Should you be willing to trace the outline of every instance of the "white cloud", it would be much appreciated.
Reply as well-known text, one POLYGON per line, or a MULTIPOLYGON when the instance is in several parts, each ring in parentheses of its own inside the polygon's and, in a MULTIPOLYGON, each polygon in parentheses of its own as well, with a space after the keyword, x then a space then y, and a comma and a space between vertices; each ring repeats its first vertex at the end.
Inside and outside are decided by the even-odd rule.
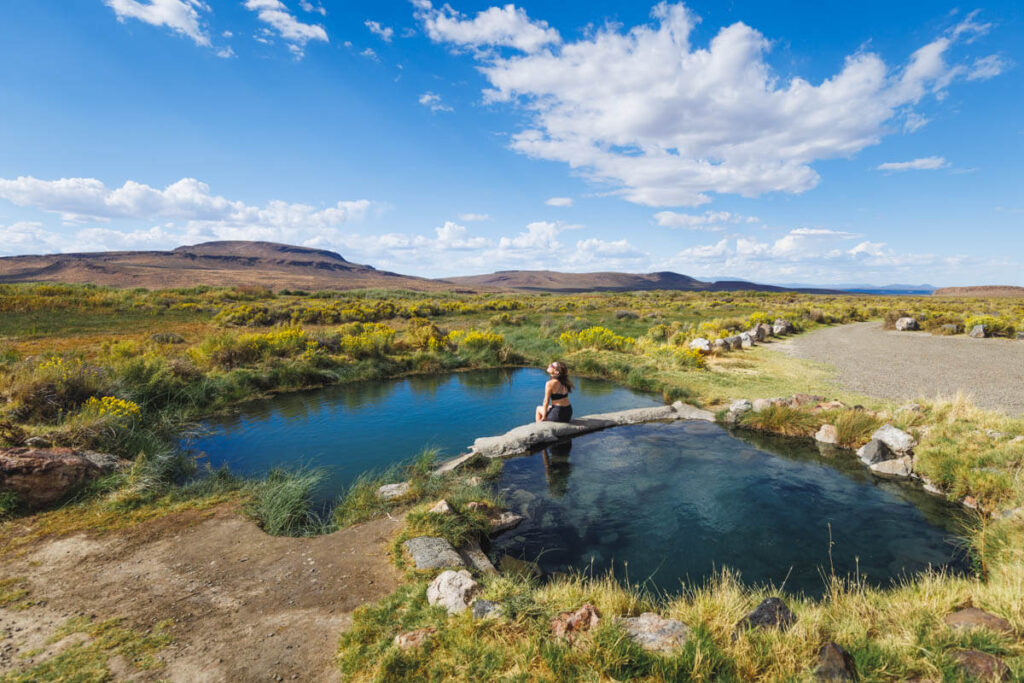
POLYGON ((373 61, 380 61, 379 57, 375 51, 371 48, 367 47, 360 53, 360 55, 373 61))
POLYGON ((542 252, 561 249, 562 246, 557 239, 558 234, 569 227, 555 222, 539 221, 530 223, 526 227, 526 231, 520 233, 513 237, 502 237, 499 242, 499 248, 506 250, 535 250, 542 252))
POLYGON ((523 10, 510 3, 502 7, 492 7, 478 13, 473 19, 469 19, 446 4, 439 9, 434 8, 429 0, 413 0, 413 4, 417 7, 416 16, 423 24, 428 36, 435 42, 447 42, 462 47, 476 48, 483 47, 509 47, 528 53, 536 52, 545 46, 562 42, 558 32, 543 21, 532 21, 523 10))
POLYGON ((208 225, 245 229, 250 227, 287 228, 307 227, 311 229, 335 227, 350 220, 360 220, 372 205, 368 200, 343 201, 322 210, 308 205, 274 200, 261 207, 211 194, 207 184, 192 178, 184 178, 161 190, 135 181, 127 181, 119 188, 108 188, 102 181, 92 178, 66 178, 50 181, 25 176, 14 179, 0 179, 0 198, 19 206, 36 208, 46 212, 59 214, 66 222, 107 221, 119 219, 152 220, 174 219, 191 221, 199 226, 208 225))
POLYGON ((319 5, 314 5, 307 0, 300 0, 299 4, 301 9, 309 13, 318 13, 322 16, 326 16, 326 10, 323 6, 319 5))
POLYGON ((470 222, 489 221, 493 219, 489 214, 481 213, 464 213, 459 215, 459 219, 463 221, 470 222))
POLYGON ((387 43, 389 43, 393 40, 394 31, 392 27, 383 26, 377 21, 368 20, 363 23, 373 33, 378 36, 387 43))
POLYGON ((572 198, 568 197, 551 197, 545 201, 545 205, 556 207, 572 207, 574 202, 572 198))
POLYGON ((201 26, 201 12, 210 12, 209 6, 199 0, 149 0, 145 2, 138 0, 104 0, 106 4, 114 11, 119 21, 123 22, 129 18, 136 19, 155 26, 165 26, 174 31, 190 38, 198 45, 208 47, 212 44, 207 33, 201 26))
POLYGON ((914 170, 936 170, 949 167, 950 163, 941 156, 932 156, 930 157, 920 158, 904 162, 889 162, 883 163, 876 167, 876 170, 895 172, 914 170))
POLYGON ((432 92, 424 92, 418 99, 418 103, 428 108, 433 112, 451 112, 455 110, 448 105, 444 104, 440 95, 432 92))
POLYGON ((659 226, 673 228, 679 228, 691 230, 716 231, 724 230, 725 224, 754 223, 758 222, 758 218, 751 216, 745 216, 725 211, 707 211, 702 214, 687 214, 669 211, 662 211, 654 214, 654 218, 659 226))
MULTIPOLYGON (((532 157, 560 161, 597 182, 606 183, 629 201, 652 206, 697 206, 711 201, 711 193, 753 196, 776 191, 799 193, 816 186, 820 178, 811 166, 818 160, 850 156, 880 141, 894 119, 906 120, 905 129, 919 128, 925 120, 912 109, 928 94, 940 99, 951 82, 970 76, 966 65, 946 63, 953 48, 982 32, 972 17, 914 52, 904 65, 888 66, 879 55, 862 50, 847 57, 840 71, 815 84, 797 76, 784 81, 764 59, 772 43, 757 30, 740 22, 721 28, 706 47, 693 44, 691 33, 699 19, 681 4, 657 4, 652 11, 653 22, 625 30, 614 24, 600 28, 573 42, 561 42, 556 32, 513 6, 493 7, 468 20, 447 6, 437 10, 426 0, 414 0, 419 18, 431 39, 460 47, 514 47, 525 53, 507 56, 494 49, 478 49, 474 53, 490 85, 483 97, 488 103, 515 102, 529 112, 529 126, 512 137, 512 149, 532 157)), ((994 71, 991 63, 978 64, 977 76, 994 71)))
POLYGON ((244 6, 248 9, 256 12, 259 20, 271 27, 288 43, 289 50, 298 58, 303 57, 306 44, 311 41, 329 42, 328 35, 321 25, 303 23, 296 18, 280 0, 245 0, 244 6))
POLYGON ((998 55, 991 55, 976 59, 966 77, 968 81, 985 80, 992 78, 999 75, 1008 68, 1009 64, 998 55))

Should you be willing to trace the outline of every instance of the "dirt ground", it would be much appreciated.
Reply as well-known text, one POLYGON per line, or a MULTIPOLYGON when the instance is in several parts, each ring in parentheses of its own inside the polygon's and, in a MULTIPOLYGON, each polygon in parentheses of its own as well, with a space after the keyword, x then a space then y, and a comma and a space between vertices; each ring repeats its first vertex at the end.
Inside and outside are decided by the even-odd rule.
POLYGON ((20 556, 3 558, 0 578, 25 577, 33 605, 23 610, 0 609, 0 675, 31 666, 76 641, 76 635, 48 645, 53 633, 71 617, 124 618, 125 625, 144 632, 163 620, 171 619, 173 642, 159 653, 167 666, 140 673, 123 661, 110 660, 116 680, 229 681, 338 681, 333 661, 340 633, 346 628, 356 607, 391 593, 397 585, 398 574, 387 559, 388 545, 400 522, 396 519, 376 520, 318 538, 269 537, 229 504, 211 510, 174 514, 127 530, 94 538, 84 534, 42 541, 20 556))

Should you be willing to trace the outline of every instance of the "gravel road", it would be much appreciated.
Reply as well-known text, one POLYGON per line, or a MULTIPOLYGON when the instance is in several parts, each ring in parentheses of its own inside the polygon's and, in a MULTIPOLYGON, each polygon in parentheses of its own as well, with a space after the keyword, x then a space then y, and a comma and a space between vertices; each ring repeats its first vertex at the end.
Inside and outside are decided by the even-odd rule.
POLYGON ((872 396, 901 400, 952 396, 961 391, 971 396, 977 405, 1015 415, 1024 415, 1024 341, 1001 339, 972 339, 965 336, 935 336, 922 332, 899 332, 884 330, 880 321, 825 328, 773 344, 771 348, 798 357, 829 363, 836 368, 838 381, 851 390, 872 396))

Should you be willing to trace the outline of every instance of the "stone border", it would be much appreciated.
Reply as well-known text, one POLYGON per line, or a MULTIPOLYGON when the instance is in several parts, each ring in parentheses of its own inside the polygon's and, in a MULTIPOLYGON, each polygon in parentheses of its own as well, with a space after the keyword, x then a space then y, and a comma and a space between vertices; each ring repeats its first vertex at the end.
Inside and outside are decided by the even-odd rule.
POLYGON ((476 438, 468 453, 442 463, 433 473, 440 474, 453 471, 474 457, 500 458, 523 454, 566 438, 570 438, 616 426, 671 420, 697 420, 715 422, 715 414, 678 401, 671 405, 651 408, 642 408, 584 416, 567 423, 535 422, 516 427, 502 435, 476 438))

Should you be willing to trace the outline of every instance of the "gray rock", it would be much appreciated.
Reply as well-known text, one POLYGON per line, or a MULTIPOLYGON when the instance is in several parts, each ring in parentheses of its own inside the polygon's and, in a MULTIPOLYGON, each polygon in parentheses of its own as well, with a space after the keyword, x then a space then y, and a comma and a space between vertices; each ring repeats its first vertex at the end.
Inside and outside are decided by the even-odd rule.
POLYGON ((901 457, 875 463, 870 465, 869 468, 872 473, 883 478, 909 478, 913 472, 912 458, 908 456, 901 457))
POLYGON ((880 462, 892 459, 896 457, 883 442, 877 439, 873 439, 857 450, 856 454, 865 464, 870 465, 880 462))
POLYGON ((994 631, 1011 635, 1015 632, 1009 621, 980 609, 969 607, 947 615, 943 619, 948 626, 955 629, 985 628, 994 631))
POLYGON ((794 329, 792 325, 789 321, 780 318, 775 320, 772 326, 773 332, 776 336, 793 333, 794 329))
POLYGON ((630 638, 646 650, 664 653, 670 653, 682 647, 687 641, 690 635, 690 629, 682 622, 675 620, 663 618, 653 612, 646 612, 637 617, 620 618, 615 621, 620 625, 630 638))
POLYGON ((728 351, 730 348, 730 344, 723 339, 719 338, 720 339, 715 339, 712 343, 712 349, 717 353, 728 351))
POLYGON ((987 335, 987 329, 985 325, 980 324, 976 325, 970 330, 969 335, 972 338, 985 338, 987 335))
POLYGON ((898 331, 915 331, 920 329, 917 320, 911 317, 900 317, 895 323, 895 329, 898 331))
POLYGON ((710 422, 715 422, 715 417, 713 413, 682 402, 683 401, 676 401, 671 406, 675 414, 675 419, 696 420, 710 422))
POLYGON ((788 630, 796 621, 797 617, 793 614, 784 601, 776 597, 771 597, 764 600, 737 624, 736 631, 753 628, 775 628, 782 631, 788 630))
POLYGON ((758 413, 762 412, 772 406, 776 399, 759 398, 752 401, 752 408, 753 412, 758 413))
POLYGON ((756 342, 764 342, 766 338, 765 331, 760 325, 756 325, 750 329, 748 333, 756 342))
POLYGON ((991 682, 992 681, 1011 681, 1012 674, 1008 666, 999 658, 993 655, 976 650, 964 650, 953 655, 957 662, 959 668, 972 680, 991 682))
POLYGON ((435 578, 427 588, 427 600, 430 605, 439 605, 445 607, 449 614, 456 614, 464 611, 470 607, 476 594, 479 590, 479 585, 466 570, 455 571, 449 570, 443 572, 435 578))
POLYGON ((728 411, 735 414, 738 416, 750 411, 753 410, 753 406, 752 402, 746 399, 739 399, 731 403, 728 411))
POLYGON ((953 323, 942 324, 940 328, 943 333, 951 335, 955 334, 959 334, 962 330, 960 325, 953 323))
POLYGON ((1003 432, 996 430, 988 429, 985 434, 991 439, 996 440, 1000 440, 1006 438, 1007 434, 1003 432))
POLYGON ((748 332, 744 332, 739 335, 741 340, 741 348, 752 348, 756 343, 756 339, 748 332))
POLYGON ((504 613, 501 605, 495 602, 481 599, 477 599, 472 606, 472 612, 474 619, 498 618, 502 617, 504 613))
POLYGON ((816 681, 857 681, 857 673, 854 659, 844 649, 834 642, 829 642, 822 646, 818 654, 818 665, 813 673, 816 681))
POLYGON ((890 424, 885 424, 872 435, 872 439, 876 439, 883 442, 892 452, 898 455, 904 455, 911 451, 917 444, 916 440, 912 436, 890 424))
POLYGON ((817 432, 814 437, 816 441, 826 444, 838 444, 838 434, 837 429, 834 425, 824 424, 817 432))
POLYGON ((711 352, 711 342, 705 338, 700 337, 690 341, 689 346, 690 350, 696 350, 702 353, 706 354, 711 352))
POLYGON ((483 575, 496 575, 498 572, 477 541, 472 541, 456 550, 466 565, 483 575))
POLYGON ((449 567, 461 567, 465 565, 463 559, 449 542, 445 539, 437 537, 416 537, 403 542, 403 547, 412 559, 417 570, 428 570, 449 567))
POLYGON ((400 482, 398 483, 384 485, 378 488, 377 493, 378 497, 384 500, 395 500, 404 496, 410 491, 411 486, 409 482, 400 482))
POLYGON ((520 524, 525 518, 524 516, 507 511, 500 513, 498 517, 490 519, 490 534, 497 534, 514 528, 520 524))
POLYGON ((742 347, 742 339, 740 335, 734 335, 729 337, 725 338, 725 340, 729 345, 732 350, 740 350, 742 347))
POLYGON ((765 338, 773 336, 774 334, 773 326, 766 323, 760 323, 757 327, 763 334, 765 338))

